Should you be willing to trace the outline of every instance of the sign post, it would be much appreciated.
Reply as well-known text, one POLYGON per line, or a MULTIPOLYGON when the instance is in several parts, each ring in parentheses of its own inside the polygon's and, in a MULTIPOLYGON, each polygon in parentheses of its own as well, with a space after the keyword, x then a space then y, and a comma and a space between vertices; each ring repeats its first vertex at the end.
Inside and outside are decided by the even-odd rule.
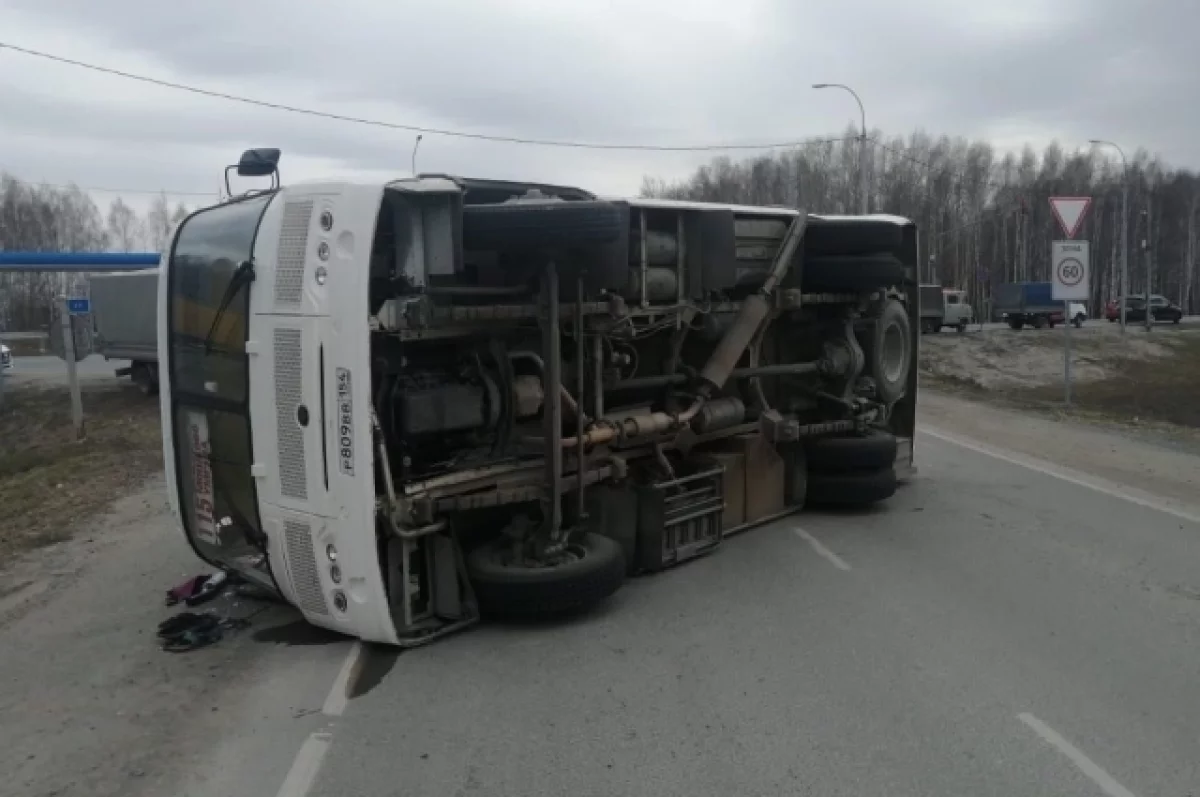
MULTIPOLYGON (((1070 332, 1072 316, 1070 305, 1072 301, 1087 302, 1090 297, 1090 246, 1088 241, 1065 240, 1052 242, 1052 299, 1064 302, 1064 377, 1065 403, 1068 408, 1071 403, 1071 337, 1070 332)), ((1091 203, 1091 197, 1051 197, 1049 201, 1053 212, 1066 238, 1074 239, 1080 228, 1084 217, 1091 203)))
POLYGON ((1090 244, 1086 241, 1053 241, 1051 259, 1052 267, 1052 299, 1064 302, 1064 368, 1065 402, 1068 407, 1071 403, 1071 317, 1070 304, 1074 301, 1086 301, 1090 295, 1090 244))
MULTIPOLYGON (((65 360, 67 364, 71 406, 72 425, 77 439, 83 439, 83 415, 81 393, 76 364, 75 335, 72 322, 73 306, 79 306, 79 300, 58 296, 59 316, 65 360)), ((88 310, 88 300, 83 300, 82 308, 88 310)))

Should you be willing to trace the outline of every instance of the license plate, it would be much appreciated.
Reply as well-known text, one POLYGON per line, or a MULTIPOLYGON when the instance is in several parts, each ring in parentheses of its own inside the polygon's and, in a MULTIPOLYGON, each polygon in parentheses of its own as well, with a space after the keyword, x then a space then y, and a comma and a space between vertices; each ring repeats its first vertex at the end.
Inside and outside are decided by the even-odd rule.
POLYGON ((337 407, 337 435, 339 458, 339 470, 348 476, 354 476, 354 426, 353 393, 351 371, 346 368, 336 368, 337 407))

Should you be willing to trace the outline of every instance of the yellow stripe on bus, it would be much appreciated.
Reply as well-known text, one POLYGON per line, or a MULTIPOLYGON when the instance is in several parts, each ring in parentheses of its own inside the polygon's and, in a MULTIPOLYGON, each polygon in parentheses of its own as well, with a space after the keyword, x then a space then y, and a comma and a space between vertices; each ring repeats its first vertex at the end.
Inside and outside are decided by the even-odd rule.
MULTIPOLYGON (((202 340, 206 339, 216 316, 216 307, 208 304, 194 301, 177 295, 172 298, 172 321, 173 329, 176 333, 202 340)), ((226 309, 212 338, 213 344, 227 350, 243 351, 246 337, 246 316, 241 309, 241 302, 235 302, 226 309)))

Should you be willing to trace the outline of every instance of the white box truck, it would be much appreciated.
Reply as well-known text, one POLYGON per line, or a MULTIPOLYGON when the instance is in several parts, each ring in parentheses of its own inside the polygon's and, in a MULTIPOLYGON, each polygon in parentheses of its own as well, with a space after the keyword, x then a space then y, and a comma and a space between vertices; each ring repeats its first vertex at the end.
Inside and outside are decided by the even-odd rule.
POLYGON ((128 376, 147 396, 157 393, 159 384, 157 326, 158 268, 140 271, 93 274, 89 281, 92 328, 92 351, 102 355, 107 360, 128 360, 130 365, 117 369, 117 376, 128 376))

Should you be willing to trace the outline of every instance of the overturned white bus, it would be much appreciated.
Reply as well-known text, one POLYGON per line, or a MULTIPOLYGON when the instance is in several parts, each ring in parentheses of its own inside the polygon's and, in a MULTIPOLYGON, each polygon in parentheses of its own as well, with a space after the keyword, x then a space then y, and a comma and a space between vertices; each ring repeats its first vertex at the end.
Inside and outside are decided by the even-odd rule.
POLYGON ((275 150, 252 150, 242 157, 241 173, 272 175, 272 187, 196 212, 179 225, 161 263, 158 339, 165 456, 173 508, 199 557, 277 592, 313 623, 369 641, 418 645, 487 617, 557 615, 586 609, 614 592, 625 578, 716 551, 728 536, 815 503, 864 504, 887 500, 912 464, 917 338, 916 228, 895 216, 829 217, 788 209, 638 199, 607 200, 575 188, 427 175, 377 184, 331 183, 278 187, 275 150))

